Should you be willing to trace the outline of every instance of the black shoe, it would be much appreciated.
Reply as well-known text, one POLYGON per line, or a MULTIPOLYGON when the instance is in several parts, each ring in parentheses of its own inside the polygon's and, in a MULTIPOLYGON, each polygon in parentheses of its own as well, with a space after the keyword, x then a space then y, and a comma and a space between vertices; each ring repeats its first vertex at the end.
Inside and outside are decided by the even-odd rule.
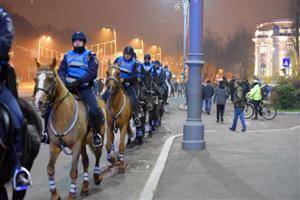
POLYGON ((221 118, 221 122, 224 122, 224 120, 225 119, 221 118))
POLYGON ((240 131, 245 132, 246 132, 246 128, 244 128, 240 131))
POLYGON ((259 118, 256 117, 252 118, 252 120, 259 120, 257 119, 259 118))
POLYGON ((230 126, 229 130, 235 132, 235 129, 234 129, 231 127, 230 126))
POLYGON ((219 123, 219 119, 217 119, 216 122, 219 123))
POLYGON ((45 131, 44 132, 41 136, 41 142, 45 144, 50 144, 49 135, 48 137, 48 133, 49 132, 45 131))
POLYGON ((93 137, 93 145, 94 147, 98 147, 102 145, 102 138, 100 134, 98 133, 96 134, 94 134, 93 137))

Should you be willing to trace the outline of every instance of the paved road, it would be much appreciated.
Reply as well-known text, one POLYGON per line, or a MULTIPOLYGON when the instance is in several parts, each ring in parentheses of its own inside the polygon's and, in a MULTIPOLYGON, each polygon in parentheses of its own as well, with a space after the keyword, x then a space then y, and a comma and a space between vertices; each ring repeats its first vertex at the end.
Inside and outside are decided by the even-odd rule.
MULTIPOLYGON (((186 111, 179 110, 178 107, 184 101, 180 99, 174 99, 169 109, 168 113, 164 116, 163 127, 151 139, 147 139, 143 146, 132 149, 126 149, 125 159, 128 164, 128 168, 125 174, 118 174, 103 181, 100 186, 91 185, 91 191, 89 196, 84 198, 77 196, 81 199, 138 199, 158 157, 164 142, 172 135, 182 133, 182 128, 186 115, 186 111)), ((300 124, 299 117, 293 116, 279 116, 270 122, 262 119, 255 121, 247 120, 248 130, 247 134, 257 138, 255 143, 250 142, 248 137, 246 144, 250 145, 259 152, 267 149, 260 149, 266 139, 276 142, 280 142, 279 137, 289 139, 289 134, 285 131, 281 131, 277 129, 286 129, 300 124), (287 137, 282 137, 284 133, 287 137)), ((210 130, 206 134, 206 146, 214 152, 225 151, 221 146, 229 146, 233 143, 239 143, 242 136, 241 132, 236 132, 236 137, 227 130, 231 124, 232 118, 232 105, 228 104, 226 108, 227 110, 224 123, 217 124, 215 121, 215 108, 211 115, 203 115, 203 122, 205 125, 205 130, 210 130)), ((48 185, 47 180, 46 167, 48 160, 48 146, 43 145, 32 170, 34 186, 28 193, 26 199, 49 199, 50 195, 48 191, 48 185)), ((70 179, 69 180, 70 158, 62 154, 57 163, 56 174, 57 188, 63 198, 68 194, 70 179)), ((79 170, 80 173, 78 181, 78 194, 80 191, 80 182, 83 178, 81 164, 79 170)), ((102 168, 108 164, 105 160, 105 151, 101 161, 102 168)), ((232 158, 238 155, 234 153, 242 149, 242 147, 239 149, 232 149, 232 158)), ((173 184, 171 180, 166 180, 165 187, 173 184)), ((294 137, 293 142, 299 143, 299 137, 294 137)), ((159 196, 155 196, 157 200, 163 197, 163 191, 159 196)), ((92 168, 90 168, 90 175, 92 175, 92 168)), ((91 155, 91 164, 94 163, 91 155)), ((271 149, 264 153, 270 153, 271 149)))

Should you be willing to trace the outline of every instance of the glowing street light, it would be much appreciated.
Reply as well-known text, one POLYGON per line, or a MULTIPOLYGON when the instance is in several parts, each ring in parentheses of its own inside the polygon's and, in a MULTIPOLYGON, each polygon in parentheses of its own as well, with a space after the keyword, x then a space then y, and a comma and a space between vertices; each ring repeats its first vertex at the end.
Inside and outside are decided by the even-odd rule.
POLYGON ((157 57, 159 57, 160 62, 162 62, 162 52, 161 47, 156 45, 152 45, 150 49, 153 49, 155 53, 154 54, 155 59, 157 57))
POLYGON ((38 52, 37 59, 39 63, 40 61, 40 54, 42 53, 40 53, 42 46, 41 48, 42 42, 42 41, 46 41, 49 42, 53 39, 49 36, 46 36, 44 35, 39 38, 38 48, 38 52))

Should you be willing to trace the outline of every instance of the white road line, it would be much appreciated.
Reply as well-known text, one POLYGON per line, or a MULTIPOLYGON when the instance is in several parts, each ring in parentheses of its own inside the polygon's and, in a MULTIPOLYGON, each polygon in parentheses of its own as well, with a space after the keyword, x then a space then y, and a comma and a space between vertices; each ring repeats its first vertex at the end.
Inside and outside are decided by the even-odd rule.
POLYGON ((281 129, 269 129, 255 130, 248 130, 245 132, 275 132, 280 131, 293 130, 299 128, 300 128, 300 125, 297 126, 289 128, 281 129))
MULTIPOLYGON (((144 200, 152 200, 153 197, 157 186, 166 163, 168 156, 169 153, 174 140, 175 139, 178 137, 183 136, 183 134, 179 134, 177 135, 171 136, 166 140, 159 156, 150 175, 140 195, 139 199, 144 200)), ((208 130, 204 132, 213 132, 216 130, 208 130)), ((170 128, 165 127, 166 129, 171 130, 170 128)))

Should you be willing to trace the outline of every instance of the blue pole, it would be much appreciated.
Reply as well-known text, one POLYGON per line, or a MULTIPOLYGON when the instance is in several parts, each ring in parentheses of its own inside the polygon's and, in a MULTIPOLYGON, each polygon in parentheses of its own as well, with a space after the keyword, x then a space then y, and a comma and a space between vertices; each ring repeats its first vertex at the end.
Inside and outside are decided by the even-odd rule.
POLYGON ((200 150, 205 149, 204 132, 204 126, 201 119, 201 108, 202 72, 202 68, 204 64, 202 50, 202 43, 203 21, 203 0, 190 0, 190 37, 189 48, 188 61, 187 63, 189 67, 188 92, 188 109, 187 118, 184 124, 184 133, 183 137, 182 148, 186 150, 200 150))

